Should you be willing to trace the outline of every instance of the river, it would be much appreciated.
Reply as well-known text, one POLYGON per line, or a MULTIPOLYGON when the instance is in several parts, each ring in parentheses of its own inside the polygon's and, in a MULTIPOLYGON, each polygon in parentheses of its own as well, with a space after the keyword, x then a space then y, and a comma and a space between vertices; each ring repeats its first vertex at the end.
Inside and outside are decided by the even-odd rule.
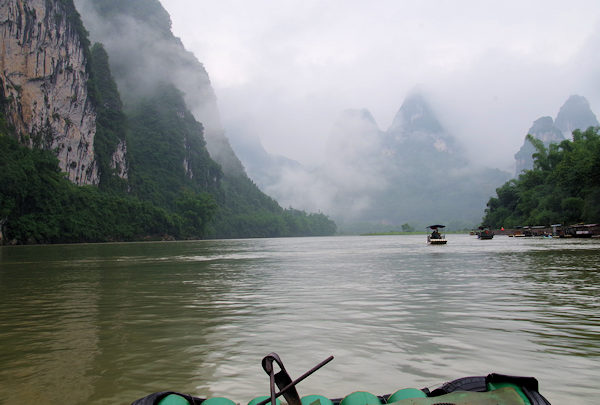
POLYGON ((382 395, 406 387, 434 387, 456 378, 493 372, 537 377, 541 392, 552 404, 597 404, 600 400, 600 240, 512 238, 500 236, 484 241, 468 235, 450 235, 446 246, 426 246, 425 236, 363 236, 0 247, 0 403, 127 404, 154 391, 173 390, 204 397, 224 395, 243 405, 255 396, 268 394, 268 379, 259 362, 269 352, 278 352, 293 379, 332 354, 336 359, 297 386, 301 395, 318 393, 337 398, 359 389, 382 395))

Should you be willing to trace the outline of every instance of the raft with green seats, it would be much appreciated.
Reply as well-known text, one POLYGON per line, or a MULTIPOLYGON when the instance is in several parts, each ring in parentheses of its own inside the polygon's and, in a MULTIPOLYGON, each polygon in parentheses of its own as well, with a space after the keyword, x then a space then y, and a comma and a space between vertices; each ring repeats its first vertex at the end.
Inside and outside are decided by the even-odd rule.
MULTIPOLYGON (((473 376, 460 378, 446 383, 432 390, 428 389, 404 388, 387 395, 377 395, 363 391, 357 391, 340 398, 331 399, 321 395, 313 395, 299 396, 296 387, 299 382, 333 359, 332 355, 293 382, 276 353, 272 353, 263 358, 262 364, 270 379, 270 395, 259 396, 249 401, 247 405, 270 405, 274 402, 278 405, 283 405, 278 397, 283 395, 288 405, 384 405, 388 404, 405 405, 551 405, 539 392, 538 381, 532 377, 520 377, 492 373, 486 376, 473 376), (277 363, 281 370, 276 374, 272 363, 277 363)), ((225 397, 202 398, 172 391, 164 391, 154 393, 134 401, 131 405, 241 405, 225 397)))

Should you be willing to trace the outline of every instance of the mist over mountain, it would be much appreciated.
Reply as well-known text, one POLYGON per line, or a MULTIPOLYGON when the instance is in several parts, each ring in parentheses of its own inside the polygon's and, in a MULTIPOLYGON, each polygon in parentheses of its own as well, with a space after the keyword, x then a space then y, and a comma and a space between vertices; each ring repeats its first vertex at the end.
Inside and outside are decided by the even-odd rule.
MULTIPOLYGON (((588 101, 585 97, 577 95, 572 95, 566 101, 560 109, 555 119, 549 116, 542 117, 535 120, 532 126, 527 133, 542 141, 546 147, 551 143, 559 143, 566 139, 571 139, 572 132, 577 129, 584 130, 592 126, 598 126, 599 124, 595 114, 592 111, 588 101)), ((531 170, 533 167, 533 161, 532 154, 536 152, 534 146, 525 138, 524 142, 519 151, 515 154, 516 170, 515 174, 518 176, 523 170, 531 170)))
POLYGON ((259 138, 246 134, 239 136, 230 135, 230 142, 236 156, 242 161, 247 174, 257 185, 261 190, 270 195, 269 190, 269 186, 280 181, 282 173, 286 170, 300 170, 302 165, 298 162, 283 156, 270 154, 265 150, 259 138))
MULTIPOLYGON (((480 221, 487 198, 508 178, 506 173, 485 167, 485 162, 471 162, 462 144, 446 129, 423 93, 411 93, 404 101, 387 130, 381 130, 370 112, 365 109, 343 111, 330 129, 323 162, 315 167, 306 167, 286 157, 267 154, 258 138, 237 129, 230 134, 237 156, 225 136, 214 93, 204 66, 170 33, 168 16, 156 6, 156 13, 139 13, 139 0, 125 2, 109 1, 110 7, 87 0, 77 0, 82 7, 84 20, 89 27, 93 38, 106 44, 117 81, 131 95, 144 97, 157 81, 168 80, 184 93, 186 104, 204 128, 207 149, 213 159, 221 165, 225 174, 245 176, 239 156, 251 177, 262 190, 281 204, 332 215, 338 222, 348 224, 364 223, 366 227, 394 227, 406 222, 421 226, 430 222, 452 222, 458 227, 471 227, 480 221)), ((574 123, 572 119, 561 118, 566 128, 574 123)))
POLYGON ((431 170, 445 164, 446 169, 453 167, 464 167, 467 163, 464 150, 457 140, 444 129, 425 97, 419 93, 408 95, 395 117, 390 127, 386 132, 384 142, 389 154, 397 156, 396 162, 403 166, 407 166, 407 162, 413 167, 427 168, 431 170))
POLYGON ((183 93, 186 106, 203 126, 206 145, 212 158, 220 164, 226 174, 244 175, 244 169, 232 150, 225 136, 217 104, 216 96, 205 68, 192 53, 186 50, 180 40, 172 35, 170 17, 158 0, 110 0, 99 2, 88 0, 74 0, 93 41, 102 42, 110 56, 110 65, 126 105, 142 97, 155 97, 154 90, 162 83, 167 82, 172 84, 183 93))
POLYGON ((339 115, 329 132, 326 149, 326 160, 319 166, 311 169, 297 165, 271 169, 279 176, 261 176, 259 172, 252 172, 257 183, 262 185, 263 190, 275 198, 284 206, 291 205, 308 209, 318 209, 333 217, 343 232, 398 229, 405 222, 416 228, 424 227, 431 222, 443 222, 455 228, 472 227, 480 222, 485 203, 496 187, 508 179, 510 175, 499 170, 485 167, 485 162, 470 162, 460 142, 446 130, 423 93, 414 92, 405 99, 389 128, 383 132, 368 109, 348 109, 339 115))
POLYGON ((396 114, 392 123, 387 132, 394 134, 401 134, 405 136, 416 135, 421 134, 435 136, 444 132, 443 128, 423 95, 419 93, 413 93, 408 96, 396 114))
MULTIPOLYGON (((406 98, 386 131, 381 130, 370 112, 365 109, 343 111, 330 129, 326 152, 327 159, 318 167, 310 169, 297 164, 280 167, 270 159, 269 173, 279 173, 270 177, 255 169, 252 174, 263 190, 283 204, 321 210, 334 218, 342 230, 395 228, 404 223, 420 226, 429 222, 453 223, 457 227, 467 227, 479 224, 487 198, 510 177, 509 173, 485 166, 485 162, 475 162, 469 159, 464 147, 458 139, 446 130, 424 94, 415 91, 406 98)), ((535 120, 528 133, 543 141, 546 146, 570 138, 572 131, 598 125, 597 119, 585 97, 573 95, 562 105, 555 119, 547 116, 535 120)), ((532 155, 536 149, 526 140, 515 156, 517 173, 533 167, 532 155)), ((262 156, 268 155, 261 146, 262 156)), ((255 159, 254 167, 261 160, 255 159)))
POLYGON ((577 129, 584 130, 591 126, 598 126, 599 124, 596 116, 591 109, 589 102, 585 97, 577 95, 571 95, 560 109, 555 119, 555 126, 560 130, 561 130, 565 138, 571 137, 573 131, 577 129))

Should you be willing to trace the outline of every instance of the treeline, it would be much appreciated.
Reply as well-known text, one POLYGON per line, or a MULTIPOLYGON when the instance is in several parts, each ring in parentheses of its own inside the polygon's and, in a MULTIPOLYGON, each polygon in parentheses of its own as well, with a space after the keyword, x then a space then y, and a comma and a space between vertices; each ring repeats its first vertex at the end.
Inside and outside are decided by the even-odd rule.
POLYGON ((530 135, 526 137, 535 148, 533 170, 524 171, 517 179, 512 179, 496 190, 497 196, 490 199, 482 223, 495 228, 511 228, 517 226, 586 223, 600 223, 600 127, 590 127, 584 132, 577 130, 573 132, 573 140, 566 140, 558 144, 550 144, 548 148, 539 140, 530 135))
POLYGON ((336 224, 325 215, 318 213, 308 213, 291 208, 282 209, 275 200, 261 192, 251 180, 244 176, 225 177, 222 182, 222 188, 217 192, 216 197, 217 202, 220 207, 209 227, 208 234, 220 238, 257 237, 302 236, 323 236, 336 234, 337 229, 336 224))

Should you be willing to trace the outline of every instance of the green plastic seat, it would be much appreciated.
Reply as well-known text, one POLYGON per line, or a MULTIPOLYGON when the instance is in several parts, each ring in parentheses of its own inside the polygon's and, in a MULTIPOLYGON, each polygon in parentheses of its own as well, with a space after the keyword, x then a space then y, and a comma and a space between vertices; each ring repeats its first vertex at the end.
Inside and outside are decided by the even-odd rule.
POLYGON ((303 397, 302 396, 301 401, 302 405, 333 405, 332 401, 328 398, 325 397, 321 395, 308 395, 303 397))
POLYGON ((387 400, 387 403, 391 403, 399 401, 404 399, 421 398, 425 398, 428 396, 424 392, 418 389, 414 388, 404 388, 406 389, 401 389, 392 394, 387 400))
POLYGON ((203 405, 236 405, 236 403, 230 399, 223 397, 213 397, 207 399, 202 402, 203 405))
MULTIPOLYGON (((264 396, 260 396, 253 399, 247 404, 250 405, 255 405, 260 402, 266 399, 270 399, 270 396, 266 395, 264 396)), ((276 399, 276 405, 281 405, 281 401, 277 398, 276 399)), ((266 403, 266 405, 270 405, 271 403, 271 401, 270 401, 266 403)))
POLYGON ((158 401, 158 405, 189 405, 189 402, 183 397, 179 395, 175 394, 170 394, 158 401))
POLYGON ((357 391, 352 393, 348 395, 341 401, 340 405, 381 405, 380 399, 375 395, 368 392, 361 391, 357 391))

